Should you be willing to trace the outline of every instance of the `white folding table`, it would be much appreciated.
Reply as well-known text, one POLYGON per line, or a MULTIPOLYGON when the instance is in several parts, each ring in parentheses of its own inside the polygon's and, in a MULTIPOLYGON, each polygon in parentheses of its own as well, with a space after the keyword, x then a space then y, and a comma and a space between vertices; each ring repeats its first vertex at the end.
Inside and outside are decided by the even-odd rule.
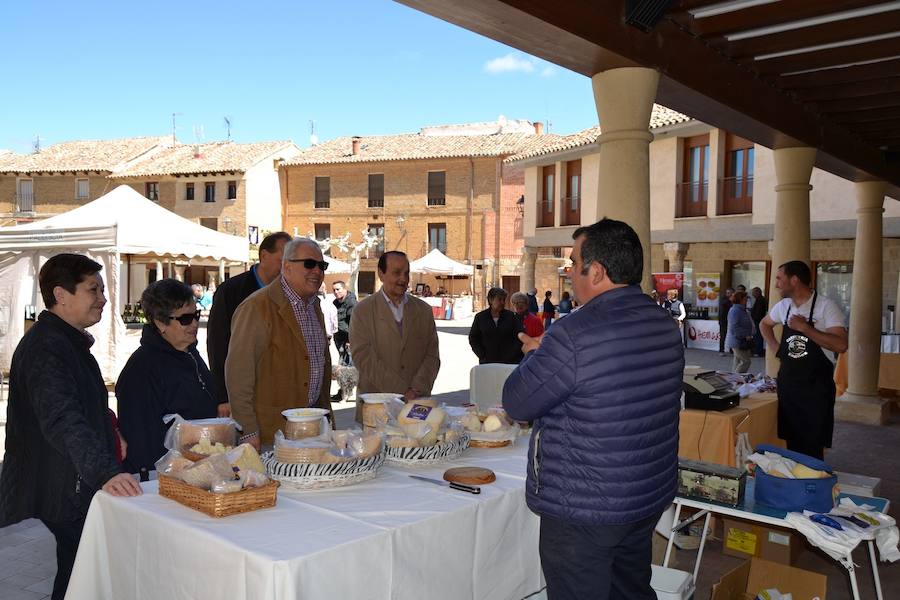
MULTIPOLYGON (((744 502, 735 507, 724 506, 700 500, 676 496, 674 501, 675 509, 672 532, 669 538, 663 562, 664 567, 668 565, 676 532, 700 518, 705 517, 700 544, 694 566, 693 575, 695 582, 698 575, 710 522, 711 514, 716 514, 794 530, 789 522, 784 519, 786 512, 760 505, 755 503, 753 479, 748 477, 744 502), (699 509, 701 511, 681 523, 679 519, 682 507, 699 509)), ((848 571, 854 600, 861 599, 852 555, 848 555, 837 561, 848 571)), ((873 540, 867 541, 877 600, 883 600, 881 585, 873 540)), ((882 513, 887 513, 889 506, 889 500, 882 498, 872 498, 841 494, 839 497, 848 497, 858 504, 867 504, 873 506, 882 513)))

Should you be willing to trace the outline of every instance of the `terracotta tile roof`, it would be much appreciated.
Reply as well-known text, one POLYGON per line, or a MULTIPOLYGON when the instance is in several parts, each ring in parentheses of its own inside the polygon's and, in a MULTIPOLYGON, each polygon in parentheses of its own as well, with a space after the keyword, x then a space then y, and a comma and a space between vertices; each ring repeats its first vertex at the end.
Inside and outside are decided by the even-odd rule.
POLYGON ((48 146, 37 153, 27 154, 12 154, 0 155, 0 172, 55 172, 100 171, 113 172, 128 162, 157 146, 171 143, 171 135, 158 137, 142 137, 107 140, 93 140, 62 142, 48 146))
POLYGON ((419 133, 360 137, 360 149, 357 155, 352 154, 352 137, 346 136, 337 138, 306 149, 295 157, 286 161, 286 165, 303 165, 374 162, 444 158, 507 156, 530 148, 539 140, 556 140, 562 136, 551 134, 536 135, 532 133, 502 133, 486 135, 423 135, 419 133))
POLYGON ((136 162, 129 167, 116 174, 116 177, 141 177, 167 175, 179 175, 224 172, 243 172, 267 157, 294 144, 288 140, 253 143, 216 142, 196 145, 182 144, 162 150, 144 160, 136 162))
MULTIPOLYGON (((504 162, 511 163, 529 158, 546 155, 594 144, 601 134, 601 127, 599 125, 565 136, 561 136, 557 141, 547 140, 542 144, 538 144, 507 158, 504 162)), ((692 118, 660 105, 654 104, 650 120, 650 130, 693 120, 692 118)))

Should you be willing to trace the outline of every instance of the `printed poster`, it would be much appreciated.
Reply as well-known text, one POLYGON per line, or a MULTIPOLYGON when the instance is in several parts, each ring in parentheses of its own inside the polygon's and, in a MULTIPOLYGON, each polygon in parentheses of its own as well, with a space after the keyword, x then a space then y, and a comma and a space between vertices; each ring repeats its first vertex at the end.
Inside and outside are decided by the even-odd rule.
POLYGON ((678 299, 683 301, 684 272, 672 272, 670 273, 653 273, 654 288, 660 298, 666 298, 669 289, 678 289, 678 299))
POLYGON ((694 273, 694 286, 696 302, 696 306, 700 308, 708 308, 709 319, 717 319, 720 295, 720 273, 694 273))

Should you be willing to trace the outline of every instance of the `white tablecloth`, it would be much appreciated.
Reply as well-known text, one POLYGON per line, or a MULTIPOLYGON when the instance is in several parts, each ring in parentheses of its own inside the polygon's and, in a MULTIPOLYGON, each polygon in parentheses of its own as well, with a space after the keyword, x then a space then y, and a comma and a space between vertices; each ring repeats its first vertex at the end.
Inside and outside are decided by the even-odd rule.
POLYGON ((522 436, 511 449, 469 449, 460 459, 440 466, 416 469, 383 467, 376 479, 351 487, 302 492, 279 489, 277 507, 215 520, 158 495, 155 481, 143 484, 146 494, 137 498, 116 498, 101 492, 96 495, 90 508, 68 591, 67 600, 228 598, 233 599, 319 599, 348 600, 375 599, 408 600, 511 599, 524 597, 544 587, 538 554, 539 519, 526 508, 524 497, 527 438, 522 436), (439 479, 446 467, 467 465, 488 467, 497 473, 497 482, 482 487, 480 497, 408 478, 411 473, 439 479))
POLYGON ((900 334, 881 334, 881 353, 900 353, 900 334))

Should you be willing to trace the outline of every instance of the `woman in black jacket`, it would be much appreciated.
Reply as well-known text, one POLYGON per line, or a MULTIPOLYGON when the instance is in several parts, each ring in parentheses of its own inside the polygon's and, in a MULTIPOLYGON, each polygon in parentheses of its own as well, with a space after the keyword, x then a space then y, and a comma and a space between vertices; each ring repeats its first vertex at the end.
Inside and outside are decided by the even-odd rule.
POLYGON ((487 297, 489 308, 479 312, 475 315, 469 334, 469 342, 472 349, 479 359, 479 364, 494 363, 517 364, 522 360, 521 341, 517 338, 518 333, 524 330, 522 324, 513 312, 504 308, 508 292, 501 288, 490 288, 487 297))
POLYGON ((62 600, 66 591, 84 523, 92 497, 100 489, 116 496, 137 496, 142 489, 130 475, 123 473, 116 456, 115 434, 108 410, 108 394, 98 365, 89 350, 94 340, 85 329, 99 322, 106 302, 100 264, 84 256, 73 254, 59 254, 49 259, 39 272, 39 286, 46 309, 18 344, 11 361, 6 434, 6 453, 0 483, 0 528, 33 517, 40 519, 55 536, 57 547, 57 572, 51 598, 62 600))
POLYGON ((197 350, 197 333, 199 326, 199 313, 190 286, 174 279, 164 279, 153 283, 142 294, 141 305, 149 321, 143 328, 140 348, 131 355, 117 382, 116 389, 119 413, 119 428, 128 445, 125 467, 129 472, 139 474, 142 481, 148 480, 155 463, 166 451, 163 442, 168 426, 162 420, 165 415, 178 414, 185 419, 216 418, 218 402, 214 389, 210 372, 197 350))

